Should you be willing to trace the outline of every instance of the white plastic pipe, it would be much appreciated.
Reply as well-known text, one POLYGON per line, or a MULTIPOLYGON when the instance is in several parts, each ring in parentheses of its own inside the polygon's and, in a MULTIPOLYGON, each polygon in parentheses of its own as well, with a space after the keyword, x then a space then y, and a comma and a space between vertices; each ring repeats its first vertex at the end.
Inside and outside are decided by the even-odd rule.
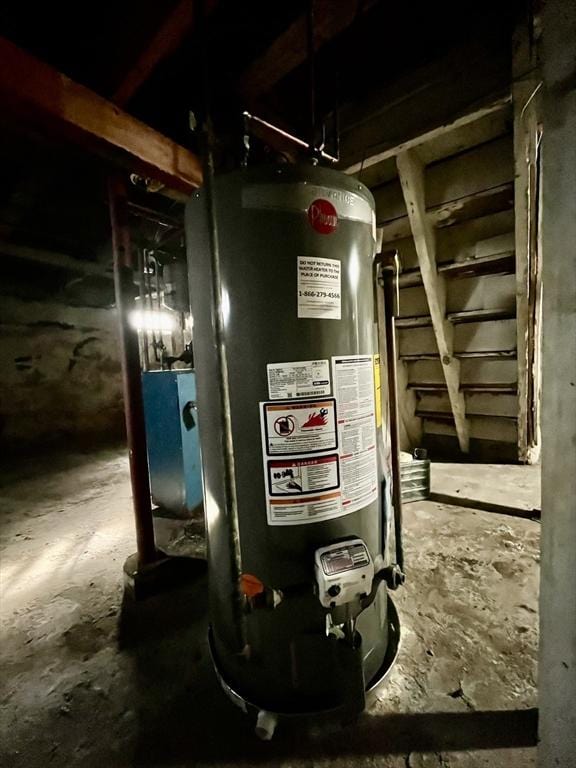
POLYGON ((261 739, 267 741, 271 740, 274 734, 277 724, 277 716, 273 713, 261 709, 258 713, 255 730, 256 735, 261 739))

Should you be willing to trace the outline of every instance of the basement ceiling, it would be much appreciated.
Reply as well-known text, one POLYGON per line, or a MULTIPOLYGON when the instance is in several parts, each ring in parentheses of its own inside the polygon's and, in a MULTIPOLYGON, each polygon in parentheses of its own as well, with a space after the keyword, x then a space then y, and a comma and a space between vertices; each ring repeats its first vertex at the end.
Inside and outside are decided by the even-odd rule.
MULTIPOLYGON (((171 14, 188 7, 192 20, 175 48, 155 66, 123 108, 157 130, 195 152, 199 151, 197 133, 190 130, 189 112, 202 113, 204 77, 209 81, 218 133, 231 134, 239 147, 241 136, 241 112, 245 108, 303 137, 308 137, 310 120, 305 30, 307 0, 206 0, 210 12, 204 29, 198 17, 199 3, 192 0, 125 0, 121 3, 70 4, 61 2, 31 8, 23 3, 4 3, 0 11, 0 34, 65 74, 111 100, 171 14), (263 90, 257 87, 260 80, 271 85, 263 90)), ((486 2, 478 5, 455 2, 415 5, 368 0, 315 0, 318 35, 316 62, 317 108, 320 119, 339 109, 348 144, 361 156, 365 148, 354 141, 356 125, 365 127, 372 118, 375 103, 380 109, 386 87, 451 50, 480 38, 495 57, 508 57, 513 21, 522 3, 486 2)), ((0 160, 3 165, 3 185, 0 189, 0 241, 52 251, 88 261, 108 263, 110 258, 108 213, 106 207, 106 178, 110 169, 96 159, 66 145, 30 134, 26 126, 11 125, 6 116, 0 126, 0 160)), ((176 217, 183 215, 181 206, 161 196, 132 191, 140 203, 176 217)), ((387 179, 386 165, 370 169, 365 179, 371 186, 387 179)), ((143 222, 141 240, 157 237, 156 225, 143 222)), ((330 123, 328 133, 329 150, 337 151, 330 123)), ((17 290, 19 267, 14 267, 15 278, 6 289, 17 290)), ((169 247, 180 249, 183 243, 177 236, 169 247)))

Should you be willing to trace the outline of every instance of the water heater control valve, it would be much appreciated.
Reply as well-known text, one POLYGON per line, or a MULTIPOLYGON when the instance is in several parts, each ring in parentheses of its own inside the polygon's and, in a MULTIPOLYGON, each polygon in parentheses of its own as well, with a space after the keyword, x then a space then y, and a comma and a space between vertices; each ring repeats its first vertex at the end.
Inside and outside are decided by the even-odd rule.
POLYGON ((355 600, 360 596, 370 593, 374 576, 374 564, 367 547, 362 539, 356 538, 336 543, 317 549, 315 553, 315 571, 319 598, 322 605, 326 608, 344 605, 355 600))

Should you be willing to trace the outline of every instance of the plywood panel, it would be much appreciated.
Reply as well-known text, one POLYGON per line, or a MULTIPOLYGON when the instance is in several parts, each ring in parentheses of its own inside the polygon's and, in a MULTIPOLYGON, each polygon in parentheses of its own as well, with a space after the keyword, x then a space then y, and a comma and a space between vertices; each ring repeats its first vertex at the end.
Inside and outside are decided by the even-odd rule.
MULTIPOLYGON (((477 248, 481 242, 503 235, 510 236, 514 225, 514 217, 513 210, 505 210, 458 224, 437 229, 437 262, 458 261, 473 258, 477 258, 479 254, 477 248)), ((413 269, 418 266, 417 257, 411 236, 390 242, 389 249, 398 248, 403 269, 413 269)))
MULTIPOLYGON (((467 386, 475 384, 498 385, 509 384, 513 385, 517 380, 517 361, 513 359, 495 360, 479 358, 462 358, 461 363, 461 384, 467 386)), ((443 377, 441 365, 439 360, 421 360, 408 363, 408 379, 410 384, 426 383, 443 384, 443 377)), ((412 329, 416 331, 425 329, 412 329)))
POLYGON ((423 286, 418 286, 414 287, 404 288, 400 289, 399 304, 399 308, 398 317, 412 317, 425 315, 429 314, 428 304, 423 286))
POLYGON ((515 314, 516 292, 515 275, 498 275, 496 276, 485 276, 451 280, 447 281, 447 312, 495 309, 507 310, 515 314))
POLYGON ((514 350, 516 346, 516 320, 507 320, 489 321, 456 325, 454 331, 454 348, 456 352, 470 352, 504 350, 514 350))
POLYGON ((400 356, 404 355, 427 354, 438 352, 434 335, 434 330, 430 327, 422 327, 424 328, 404 329, 398 330, 398 343, 400 356))
MULTIPOLYGON (((493 416, 513 418, 517 417, 518 405, 517 396, 512 394, 490 393, 475 393, 465 393, 466 410, 467 417, 480 416, 493 416)), ((447 393, 441 392, 437 393, 425 393, 420 396, 418 403, 418 413, 423 415, 427 412, 432 413, 445 413, 450 416, 451 411, 447 393)))
MULTIPOLYGON (((506 136, 469 150, 459 155, 428 166, 426 172, 426 209, 478 194, 486 190, 496 188, 513 181, 514 177, 512 137, 506 136)), ((406 212, 400 181, 396 179, 372 190, 375 198, 378 224, 383 223, 405 216, 406 212)))
POLYGON ((513 359, 496 360, 477 358, 465 358, 461 360, 461 374, 462 384, 469 386, 475 384, 514 384, 517 380, 517 361, 513 359))
MULTIPOLYGON (((490 440, 515 444, 517 441, 517 424, 515 420, 506 418, 486 417, 470 417, 470 437, 474 439, 490 440)), ((425 434, 435 434, 440 435, 457 436, 454 427, 451 423, 438 420, 424 419, 424 430, 425 434)))

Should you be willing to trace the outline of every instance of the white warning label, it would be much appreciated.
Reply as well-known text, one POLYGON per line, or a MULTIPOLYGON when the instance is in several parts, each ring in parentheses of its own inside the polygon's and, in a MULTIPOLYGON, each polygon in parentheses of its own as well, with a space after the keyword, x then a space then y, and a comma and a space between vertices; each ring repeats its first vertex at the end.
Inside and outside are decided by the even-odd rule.
POLYGON ((315 360, 309 361, 267 364, 268 388, 270 400, 312 397, 330 395, 330 376, 328 360, 315 360))
POLYGON ((303 494, 312 492, 316 493, 335 489, 339 487, 339 463, 337 453, 331 455, 301 459, 285 459, 268 461, 268 489, 271 496, 281 496, 303 494))
POLYGON ((268 525, 299 525, 336 518, 349 513, 342 505, 340 466, 336 421, 336 405, 333 397, 305 402, 292 400, 260 403, 263 461, 268 525))
POLYGON ((334 392, 338 405, 338 425, 342 503, 347 512, 352 512, 362 508, 378 498, 378 483, 373 359, 372 355, 332 357, 334 392))
POLYGON ((295 455, 333 450, 337 448, 338 442, 336 424, 335 402, 333 398, 323 400, 262 403, 261 408, 264 448, 267 456, 282 455, 295 455))
POLYGON ((268 499, 268 523, 273 526, 286 525, 298 525, 317 522, 324 520, 333 519, 348 513, 342 509, 340 490, 330 493, 304 498, 268 499))
POLYGON ((298 318, 333 319, 341 319, 341 265, 340 260, 298 256, 297 302, 298 318))

